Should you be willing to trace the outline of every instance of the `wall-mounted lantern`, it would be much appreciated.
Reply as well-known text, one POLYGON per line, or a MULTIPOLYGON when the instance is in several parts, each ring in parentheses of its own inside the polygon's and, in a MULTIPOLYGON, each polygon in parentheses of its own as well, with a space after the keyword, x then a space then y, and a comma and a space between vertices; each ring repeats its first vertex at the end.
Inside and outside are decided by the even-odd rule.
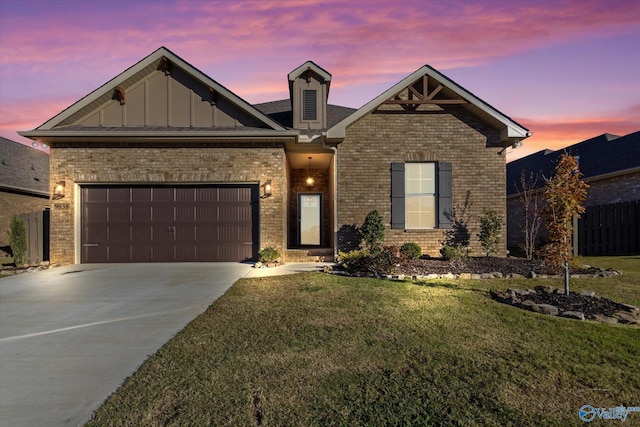
POLYGON ((271 196, 272 194, 272 187, 271 180, 266 180, 264 184, 262 186, 263 192, 263 196, 262 194, 261 198, 266 198, 271 196))
POLYGON ((53 195, 53 199, 56 200, 60 199, 64 197, 65 197, 65 181, 61 181, 57 182, 54 188, 53 195))

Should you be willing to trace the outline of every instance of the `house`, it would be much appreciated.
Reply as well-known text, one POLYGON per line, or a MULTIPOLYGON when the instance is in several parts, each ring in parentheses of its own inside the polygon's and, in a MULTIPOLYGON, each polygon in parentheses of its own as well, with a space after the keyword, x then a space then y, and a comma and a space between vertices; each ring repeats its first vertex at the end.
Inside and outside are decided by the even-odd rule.
MULTIPOLYGON (((529 131, 431 67, 420 68, 357 110, 327 104, 333 75, 310 60, 287 74, 290 98, 253 106, 167 49, 162 47, 35 129, 19 134, 51 146, 51 183, 57 190, 51 216, 51 262, 70 263, 194 261, 238 261, 255 259, 259 248, 276 247, 286 261, 331 257, 354 242, 354 228, 361 225, 367 213, 377 208, 387 222, 386 245, 413 241, 421 245, 424 252, 437 256, 454 207, 465 205, 470 229, 476 227, 484 207, 505 214, 505 161, 503 148, 518 143, 530 135, 529 131)), ((474 237, 471 248, 479 254, 481 246, 474 237)))
MULTIPOLYGON (((520 177, 523 170, 528 174, 532 173, 537 176, 537 188, 541 191, 545 183, 545 178, 551 178, 561 154, 567 153, 578 157, 580 171, 583 175, 582 179, 590 185, 584 205, 588 208, 585 217, 592 212, 592 208, 617 205, 619 211, 621 204, 637 203, 640 199, 640 131, 623 136, 613 135, 608 133, 597 136, 556 151, 543 150, 507 164, 507 225, 508 245, 515 248, 524 241, 522 229, 523 208, 520 202, 516 183, 520 189, 520 177)), ((634 247, 640 247, 640 231, 635 227, 634 231, 630 229, 624 234, 635 242, 634 247)), ((631 215, 634 219, 636 227, 640 227, 638 220, 639 211, 633 210, 631 215)), ((612 249, 606 253, 612 254, 625 252, 612 249)), ((589 238, 584 230, 578 232, 584 234, 583 240, 589 238)), ((626 222, 631 218, 625 213, 626 222)), ((592 255, 583 251, 583 255, 592 255)), ((602 233, 607 234, 603 228, 602 233)))
POLYGON ((42 211, 49 206, 49 155, 43 151, 5 138, 0 138, 0 252, 9 253, 9 238, 8 233, 11 220, 14 216, 31 212, 42 211))

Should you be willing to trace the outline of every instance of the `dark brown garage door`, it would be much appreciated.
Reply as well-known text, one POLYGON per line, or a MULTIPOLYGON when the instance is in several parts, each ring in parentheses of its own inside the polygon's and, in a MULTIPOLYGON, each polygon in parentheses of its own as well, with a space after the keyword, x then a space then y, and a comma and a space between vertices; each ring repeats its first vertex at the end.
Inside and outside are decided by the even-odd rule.
POLYGON ((252 259, 256 256, 258 247, 258 185, 237 186, 115 187, 92 186, 82 187, 82 263, 153 262, 187 262, 242 261, 252 259))

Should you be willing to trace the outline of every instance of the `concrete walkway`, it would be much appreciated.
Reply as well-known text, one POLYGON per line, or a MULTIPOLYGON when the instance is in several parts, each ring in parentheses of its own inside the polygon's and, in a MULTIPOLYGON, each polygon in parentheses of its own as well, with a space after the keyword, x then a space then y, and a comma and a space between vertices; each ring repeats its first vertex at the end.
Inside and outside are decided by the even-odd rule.
POLYGON ((235 281, 253 270, 250 265, 234 263, 190 263, 186 264, 159 264, 75 265, 0 279, 0 427, 39 426, 81 426, 110 394, 150 356, 227 290, 235 281))
POLYGON ((243 276, 246 278, 250 278, 285 275, 298 273, 315 271, 322 272, 325 266, 331 266, 335 265, 334 263, 318 262, 310 262, 306 263, 288 263, 281 266, 268 268, 253 268, 243 276))

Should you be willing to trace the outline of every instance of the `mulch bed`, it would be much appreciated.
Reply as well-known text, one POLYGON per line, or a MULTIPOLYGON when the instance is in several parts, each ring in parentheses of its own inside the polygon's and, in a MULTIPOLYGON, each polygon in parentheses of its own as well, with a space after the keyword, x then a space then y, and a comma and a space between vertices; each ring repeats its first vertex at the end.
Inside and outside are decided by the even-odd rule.
MULTIPOLYGON (((467 273, 475 273, 480 274, 485 273, 500 272, 504 275, 511 274, 517 274, 525 276, 533 272, 539 275, 549 273, 548 268, 542 261, 536 260, 529 260, 522 258, 475 257, 471 257, 464 261, 457 262, 451 261, 447 261, 437 258, 423 258, 415 260, 408 260, 399 262, 395 269, 400 273, 413 276, 433 274, 443 274, 450 273, 454 274, 467 273)), ((591 267, 586 268, 571 268, 570 274, 596 274, 601 270, 591 267)))
POLYGON ((557 307, 560 312, 573 311, 582 312, 587 318, 595 315, 600 315, 611 316, 617 312, 625 310, 625 306, 616 302, 604 298, 600 298, 572 293, 568 296, 564 294, 552 293, 534 293, 526 296, 526 299, 530 300, 537 304, 549 304, 557 307))

